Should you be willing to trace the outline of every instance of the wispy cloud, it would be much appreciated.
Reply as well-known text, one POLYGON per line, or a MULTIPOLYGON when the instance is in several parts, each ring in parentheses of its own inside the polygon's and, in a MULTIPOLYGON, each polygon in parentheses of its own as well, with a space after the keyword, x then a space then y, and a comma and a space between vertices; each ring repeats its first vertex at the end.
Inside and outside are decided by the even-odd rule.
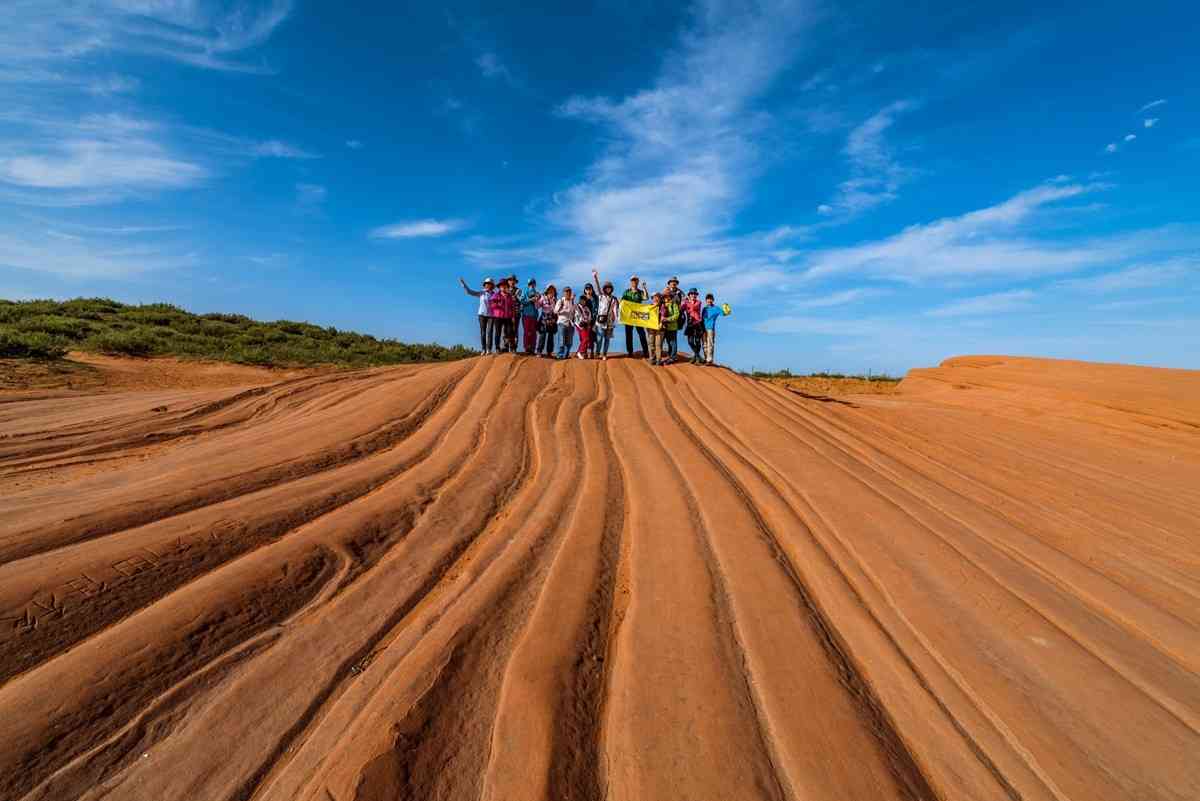
POLYGON ((252 151, 254 155, 260 157, 290 159, 300 159, 304 160, 320 158, 319 155, 282 141, 272 139, 255 144, 252 151))
MULTIPOLYGON (((121 52, 152 56, 212 69, 266 72, 264 65, 239 60, 239 54, 267 40, 291 12, 292 0, 271 0, 265 3, 233 2, 196 2, 192 0, 86 0, 56 4, 52 13, 43 0, 7 0, 4 9, 5 23, 0 29, 0 63, 43 67, 43 76, 57 74, 44 67, 86 55, 107 52, 121 52)), ((60 80, 74 79, 71 73, 57 73, 60 80)))
POLYGON ((839 213, 854 215, 894 199, 899 188, 912 175, 912 171, 898 163, 886 141, 885 134, 894 123, 897 116, 914 108, 912 101, 903 100, 892 103, 877 112, 850 132, 843 151, 851 167, 851 177, 839 185, 837 194, 828 202, 818 206, 818 212, 824 215, 839 213))
POLYGON ((1039 235, 1058 202, 1108 188, 1105 184, 1045 184, 1020 193, 998 205, 912 227, 879 241, 815 252, 807 260, 805 278, 812 280, 848 274, 917 284, 950 278, 958 280, 996 280, 1066 273, 1146 258, 1154 254, 1175 254, 1200 247, 1200 232, 1188 227, 1171 226, 1102 237, 1072 237, 1058 225, 1050 237, 1039 235))
POLYGON ((345 142, 346 147, 350 148, 355 150, 363 148, 363 144, 360 140, 356 139, 350 139, 345 142))
POLYGON ((941 317, 983 316, 1025 309, 1030 306, 1035 296, 1033 291, 1026 289, 1020 289, 975 296, 951 302, 925 312, 926 316, 941 317))
MULTIPOLYGON (((557 195, 547 217, 564 235, 541 243, 535 250, 569 276, 581 275, 595 265, 606 277, 629 269, 679 272, 681 277, 709 275, 723 292, 751 280, 751 271, 775 264, 762 240, 731 239, 727 234, 760 166, 759 138, 770 122, 753 104, 797 55, 797 36, 813 15, 802 0, 773 0, 739 8, 714 0, 699 3, 691 23, 667 55, 652 85, 623 98, 572 97, 559 109, 562 116, 595 124, 607 134, 608 148, 587 170, 585 178, 557 195)), ((480 254, 491 264, 511 258, 501 247, 480 254)))
POLYGON ((86 86, 86 90, 93 95, 106 96, 131 93, 137 91, 142 83, 136 78, 129 76, 114 74, 91 80, 86 86))
POLYGON ((17 200, 24 196, 35 204, 39 198, 54 200, 45 193, 58 193, 64 201, 76 198, 83 203, 108 201, 141 190, 175 189, 195 185, 208 177, 209 171, 199 164, 173 152, 163 139, 160 126, 150 121, 117 114, 86 116, 76 121, 39 121, 43 134, 7 144, 17 154, 0 159, 0 183, 35 191, 40 195, 9 196, 17 200))
POLYGON ((297 204, 303 208, 312 209, 324 202, 328 194, 326 187, 317 184, 307 183, 296 183, 297 204))
POLYGON ((1118 149, 1118 145, 1115 143, 1109 143, 1105 148, 1106 153, 1115 153, 1118 149))
POLYGON ((1148 129, 1153 127, 1159 122, 1159 118, 1147 118, 1143 120, 1143 127, 1148 129))
POLYGON ((1062 288, 1098 294, 1108 293, 1148 288, 1178 282, 1187 277, 1200 277, 1200 257, 1171 259, 1160 263, 1150 264, 1140 264, 1120 270, 1081 278, 1059 281, 1057 285, 1062 288))
POLYGON ((443 236, 463 229, 468 226, 466 221, 459 219, 425 219, 397 223, 372 229, 369 234, 370 238, 381 239, 400 239, 443 236))
POLYGON ((0 265, 76 279, 103 279, 124 278, 152 271, 175 269, 195 265, 197 256, 169 243, 151 240, 134 243, 84 236, 53 236, 51 232, 22 230, 9 227, 0 230, 0 265))
POLYGON ((828 308, 851 304, 867 299, 879 297, 887 294, 888 290, 880 288, 856 288, 834 292, 821 296, 802 298, 791 303, 792 308, 800 310, 805 309, 828 308))
POLYGON ((1133 141, 1137 138, 1136 134, 1129 133, 1124 138, 1124 142, 1129 142, 1133 141))
POLYGON ((475 63, 485 78, 502 80, 511 84, 516 82, 513 74, 509 68, 504 64, 496 53, 491 51, 486 51, 476 56, 475 63))
POLYGON ((1139 109, 1138 113, 1144 112, 1150 109, 1158 107, 1167 103, 1167 99, 1157 99, 1146 104, 1139 109))

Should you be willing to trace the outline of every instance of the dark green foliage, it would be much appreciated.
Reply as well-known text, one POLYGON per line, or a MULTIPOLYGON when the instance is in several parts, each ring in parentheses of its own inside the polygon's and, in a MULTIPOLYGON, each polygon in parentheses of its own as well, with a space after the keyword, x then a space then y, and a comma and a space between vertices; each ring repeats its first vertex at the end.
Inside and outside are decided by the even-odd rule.
POLYGON ((452 360, 473 356, 476 352, 462 346, 445 347, 435 344, 409 344, 297 321, 258 322, 242 315, 212 313, 198 316, 170 304, 127 305, 100 298, 81 298, 62 302, 43 300, 13 302, 0 299, 0 357, 39 358, 61 358, 70 349, 141 357, 166 355, 270 366, 329 364, 357 366, 452 360))
POLYGON ((18 332, 7 330, 5 326, 0 325, 0 357, 12 358, 56 359, 64 357, 68 349, 63 341, 45 333, 39 332, 18 332))
POLYGON ((898 382, 903 379, 885 374, 876 374, 872 373, 853 375, 825 372, 818 372, 806 374, 800 373, 793 374, 790 370, 786 369, 773 372, 754 370, 744 374, 757 379, 817 378, 834 379, 851 379, 880 382, 898 382))

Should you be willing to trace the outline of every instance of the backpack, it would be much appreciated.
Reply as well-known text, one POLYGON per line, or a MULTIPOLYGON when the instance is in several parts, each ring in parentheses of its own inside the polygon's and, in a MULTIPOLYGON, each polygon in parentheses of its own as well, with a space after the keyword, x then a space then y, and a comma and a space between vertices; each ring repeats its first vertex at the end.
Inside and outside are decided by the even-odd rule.
POLYGON ((576 318, 580 326, 585 327, 590 326, 592 319, 592 313, 590 304, 586 300, 581 300, 576 306, 576 318))

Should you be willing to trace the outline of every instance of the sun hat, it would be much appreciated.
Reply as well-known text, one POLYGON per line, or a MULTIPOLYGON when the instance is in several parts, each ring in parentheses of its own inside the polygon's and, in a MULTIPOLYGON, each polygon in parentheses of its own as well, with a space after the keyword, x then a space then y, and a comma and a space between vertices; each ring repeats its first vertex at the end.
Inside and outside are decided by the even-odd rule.
POLYGON ((611 281, 605 281, 602 286, 602 289, 607 288, 612 289, 613 285, 611 281))
POLYGON ((679 281, 678 277, 671 277, 668 281, 668 283, 672 283, 672 282, 677 284, 680 282, 679 281))
POLYGON ((494 282, 492 278, 488 277, 484 279, 483 283, 484 285, 489 284, 489 283, 494 284, 494 282))
POLYGON ((689 289, 688 294, 690 295, 694 294, 698 295, 699 293, 698 289, 693 287, 694 288, 689 289))
POLYGON ((630 280, 637 280, 641 281, 638 275, 635 274, 630 276, 630 280))

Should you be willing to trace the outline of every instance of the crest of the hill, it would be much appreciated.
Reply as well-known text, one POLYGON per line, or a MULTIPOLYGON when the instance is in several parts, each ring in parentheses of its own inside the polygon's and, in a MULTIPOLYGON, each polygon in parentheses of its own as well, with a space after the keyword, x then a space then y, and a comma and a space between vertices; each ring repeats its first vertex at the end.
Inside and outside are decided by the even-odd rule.
POLYGON ((454 360, 474 355, 474 351, 459 345, 413 344, 291 320, 261 322, 242 315, 217 313, 195 314, 170 304, 129 305, 102 298, 82 298, 64 301, 42 300, 20 301, 0 300, 0 357, 58 359, 73 351, 145 357, 170 356, 269 366, 328 364, 359 366, 454 360))

